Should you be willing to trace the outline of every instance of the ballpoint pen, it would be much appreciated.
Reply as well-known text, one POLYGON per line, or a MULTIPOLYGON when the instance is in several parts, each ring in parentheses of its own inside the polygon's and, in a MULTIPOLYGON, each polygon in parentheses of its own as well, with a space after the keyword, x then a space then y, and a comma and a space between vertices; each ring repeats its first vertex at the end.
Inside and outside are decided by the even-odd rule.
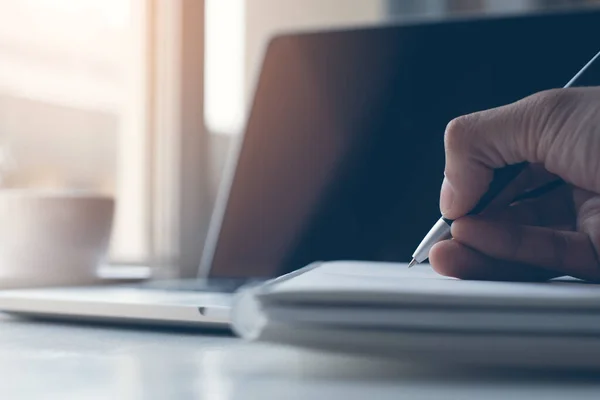
MULTIPOLYGON (((493 179, 487 191, 468 215, 476 215, 482 212, 499 193, 530 164, 527 161, 522 163, 511 165, 495 171, 493 179)), ((428 259, 430 250, 436 243, 450 238, 452 220, 441 217, 430 230, 412 255, 412 259, 408 266, 409 268, 428 259)), ((521 201, 527 198, 535 197, 554 189, 565 183, 559 179, 518 197, 513 201, 521 201)), ((600 57, 600 50, 575 74, 563 88, 567 88, 571 87, 596 59, 600 57)))

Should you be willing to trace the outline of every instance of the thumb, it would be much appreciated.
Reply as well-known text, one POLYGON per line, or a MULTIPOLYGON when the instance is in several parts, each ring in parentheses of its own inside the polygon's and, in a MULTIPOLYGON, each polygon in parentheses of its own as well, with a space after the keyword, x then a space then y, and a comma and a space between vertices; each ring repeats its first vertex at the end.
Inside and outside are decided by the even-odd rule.
POLYGON ((487 190, 492 180, 495 169, 527 161, 533 163, 544 162, 544 149, 551 148, 546 144, 552 141, 555 134, 551 120, 555 118, 556 111, 563 100, 562 90, 553 90, 535 94, 512 104, 459 117, 451 121, 446 128, 445 137, 446 167, 440 197, 440 209, 445 218, 456 219, 467 214, 477 203, 481 197, 487 190))

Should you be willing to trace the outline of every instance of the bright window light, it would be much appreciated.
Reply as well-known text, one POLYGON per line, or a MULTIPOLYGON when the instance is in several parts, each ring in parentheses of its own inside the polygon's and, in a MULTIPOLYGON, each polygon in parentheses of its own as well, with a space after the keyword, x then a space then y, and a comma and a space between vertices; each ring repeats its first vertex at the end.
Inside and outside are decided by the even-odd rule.
POLYGON ((245 84, 244 80, 245 62, 245 0, 206 0, 205 63, 205 119, 208 130, 213 133, 224 134, 236 134, 240 132, 244 124, 246 112, 245 107, 245 84))

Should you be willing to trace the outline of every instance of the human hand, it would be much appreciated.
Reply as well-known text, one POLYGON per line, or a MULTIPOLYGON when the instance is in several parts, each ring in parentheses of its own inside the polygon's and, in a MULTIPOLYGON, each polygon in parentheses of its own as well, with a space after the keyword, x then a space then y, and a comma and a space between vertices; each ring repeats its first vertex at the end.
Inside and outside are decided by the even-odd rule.
POLYGON ((509 105, 460 117, 448 123, 445 136, 446 160, 445 176, 441 192, 440 207, 444 217, 454 220, 451 230, 453 239, 436 244, 430 251, 430 261, 435 270, 444 275, 467 279, 517 280, 543 280, 566 275, 600 282, 600 87, 589 88, 559 89, 538 93, 509 105), (530 162, 530 166, 509 185, 480 216, 465 216, 475 205, 487 189, 495 169, 525 161, 530 162), (558 178, 565 180, 568 184, 537 199, 511 204, 511 200, 523 192, 558 178))

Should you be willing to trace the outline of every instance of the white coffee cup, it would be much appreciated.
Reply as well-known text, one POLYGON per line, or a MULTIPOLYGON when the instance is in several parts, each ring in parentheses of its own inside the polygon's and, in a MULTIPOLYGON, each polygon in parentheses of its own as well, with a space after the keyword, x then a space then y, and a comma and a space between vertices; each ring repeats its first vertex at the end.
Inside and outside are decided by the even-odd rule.
POLYGON ((65 191, 0 190, 0 288, 86 285, 98 282, 98 267, 104 262, 109 244, 114 212, 114 199, 103 195, 65 191))

